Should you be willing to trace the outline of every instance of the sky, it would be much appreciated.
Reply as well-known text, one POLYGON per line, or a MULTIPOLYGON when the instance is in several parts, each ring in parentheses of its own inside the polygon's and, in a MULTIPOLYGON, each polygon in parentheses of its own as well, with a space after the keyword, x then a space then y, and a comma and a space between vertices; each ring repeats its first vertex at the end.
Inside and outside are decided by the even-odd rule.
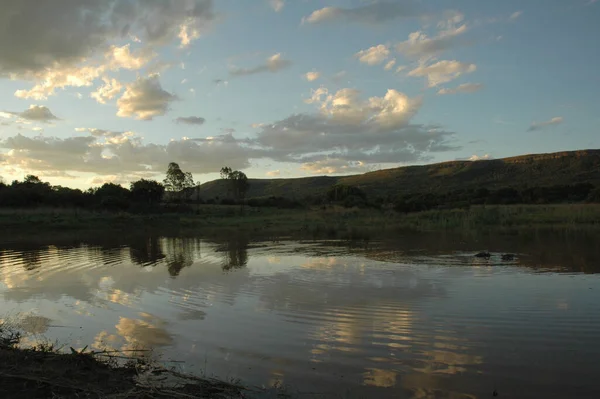
POLYGON ((281 178, 362 173, 385 168, 457 160, 479 160, 527 154, 600 147, 600 75, 597 70, 600 63, 600 0, 455 0, 51 0, 0 0, 0 176, 7 183, 31 173, 55 185, 85 188, 109 182, 126 185, 139 178, 163 179, 169 162, 176 162, 200 183, 216 179, 222 166, 244 171, 251 178, 281 178))

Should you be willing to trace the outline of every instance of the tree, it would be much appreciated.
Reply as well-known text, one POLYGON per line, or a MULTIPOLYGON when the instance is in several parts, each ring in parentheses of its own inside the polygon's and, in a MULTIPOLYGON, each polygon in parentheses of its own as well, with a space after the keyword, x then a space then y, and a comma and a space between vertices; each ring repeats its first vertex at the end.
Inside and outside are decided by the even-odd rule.
POLYGON ((221 170, 221 176, 225 179, 229 181, 229 186, 233 194, 235 199, 240 202, 241 207, 242 211, 246 194, 249 188, 248 178, 243 172, 235 170, 235 171, 228 167, 223 167, 221 170))
POLYGON ((171 162, 168 166, 166 177, 163 182, 164 184, 165 190, 174 194, 180 199, 184 196, 191 193, 186 193, 186 189, 191 188, 195 186, 191 172, 183 172, 180 167, 177 163, 171 162))
POLYGON ((129 206, 129 201, 130 191, 120 185, 112 183, 106 183, 94 191, 94 196, 98 201, 101 207, 108 210, 126 210, 129 206))
POLYGON ((232 173, 232 169, 229 167, 222 167, 220 171, 220 175, 222 179, 228 179, 230 174, 232 173))
POLYGON ((42 183, 38 176, 32 175, 27 175, 24 180, 24 183, 27 184, 40 184, 42 183))
POLYGON ((139 202, 146 202, 151 206, 155 204, 160 202, 164 194, 165 188, 160 182, 153 180, 140 179, 140 180, 131 183, 130 188, 131 193, 131 197, 134 201, 139 202))
POLYGON ((598 188, 593 189, 588 196, 587 201, 587 202, 594 203, 600 203, 600 187, 596 187, 598 188))

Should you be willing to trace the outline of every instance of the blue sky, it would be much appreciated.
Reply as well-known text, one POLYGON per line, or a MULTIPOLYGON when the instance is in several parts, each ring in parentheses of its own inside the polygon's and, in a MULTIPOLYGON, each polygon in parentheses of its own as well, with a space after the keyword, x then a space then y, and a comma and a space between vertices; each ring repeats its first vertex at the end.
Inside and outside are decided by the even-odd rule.
POLYGON ((600 52, 600 2, 586 0, 472 1, 255 0, 251 1, 165 0, 160 2, 141 0, 57 0, 44 5, 35 0, 3 1, 0 17, 0 175, 7 182, 31 173, 53 183, 83 188, 109 181, 125 184, 140 177, 161 179, 169 161, 176 161, 202 183, 218 177, 219 167, 228 165, 256 178, 360 173, 383 168, 451 160, 496 158, 524 154, 600 147, 598 101, 600 52))

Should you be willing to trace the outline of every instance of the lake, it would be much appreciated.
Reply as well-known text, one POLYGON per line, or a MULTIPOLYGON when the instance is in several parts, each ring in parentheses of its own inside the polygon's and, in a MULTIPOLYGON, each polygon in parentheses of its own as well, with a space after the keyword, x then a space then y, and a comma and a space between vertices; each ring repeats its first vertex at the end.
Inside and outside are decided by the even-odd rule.
POLYGON ((186 373, 240 380, 245 385, 286 388, 286 392, 304 397, 369 398, 490 398, 495 389, 500 397, 535 398, 600 397, 600 256, 599 235, 585 232, 533 232, 504 235, 402 234, 385 241, 351 246, 338 242, 250 241, 248 237, 234 234, 224 239, 154 236, 107 233, 91 237, 61 237, 12 242, 5 238, 0 246, 0 313, 26 330, 25 345, 45 340, 79 348, 132 351, 152 349, 152 355, 186 373), (492 252, 489 259, 472 256, 483 249, 492 252), (515 259, 501 260, 502 253, 515 253, 515 259))

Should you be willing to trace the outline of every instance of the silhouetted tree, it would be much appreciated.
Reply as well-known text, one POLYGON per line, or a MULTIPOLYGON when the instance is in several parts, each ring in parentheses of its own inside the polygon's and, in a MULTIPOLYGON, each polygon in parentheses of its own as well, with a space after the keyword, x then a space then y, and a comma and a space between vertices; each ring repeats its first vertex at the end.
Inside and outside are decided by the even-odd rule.
POLYGON ((366 203, 367 196, 361 189, 357 187, 340 184, 336 184, 328 189, 326 195, 326 199, 331 202, 344 202, 348 197, 353 196, 358 198, 354 200, 361 200, 366 203))
POLYGON ((129 207, 130 191, 122 186, 112 183, 106 183, 94 191, 94 196, 101 207, 108 210, 124 210, 129 207))
POLYGON ((234 198, 239 202, 243 210, 244 203, 247 192, 249 188, 249 184, 247 176, 243 172, 232 169, 228 167, 223 167, 221 170, 221 176, 225 178, 229 183, 229 187, 233 193, 234 198))
POLYGON ((595 203, 600 203, 600 187, 597 187, 589 193, 587 200, 588 202, 595 203))
POLYGON ((141 179, 131 183, 130 187, 131 195, 132 200, 138 202, 142 203, 146 203, 152 206, 160 202, 164 194, 165 188, 162 184, 154 180, 141 179))
POLYGON ((27 184, 43 184, 39 178, 40 177, 38 177, 34 175, 27 175, 24 180, 24 183, 27 184))
POLYGON ((168 166, 166 177, 163 182, 166 191, 173 193, 180 201, 185 195, 189 194, 186 189, 194 187, 194 183, 192 175, 190 172, 183 172, 180 167, 177 163, 171 162, 168 166))

